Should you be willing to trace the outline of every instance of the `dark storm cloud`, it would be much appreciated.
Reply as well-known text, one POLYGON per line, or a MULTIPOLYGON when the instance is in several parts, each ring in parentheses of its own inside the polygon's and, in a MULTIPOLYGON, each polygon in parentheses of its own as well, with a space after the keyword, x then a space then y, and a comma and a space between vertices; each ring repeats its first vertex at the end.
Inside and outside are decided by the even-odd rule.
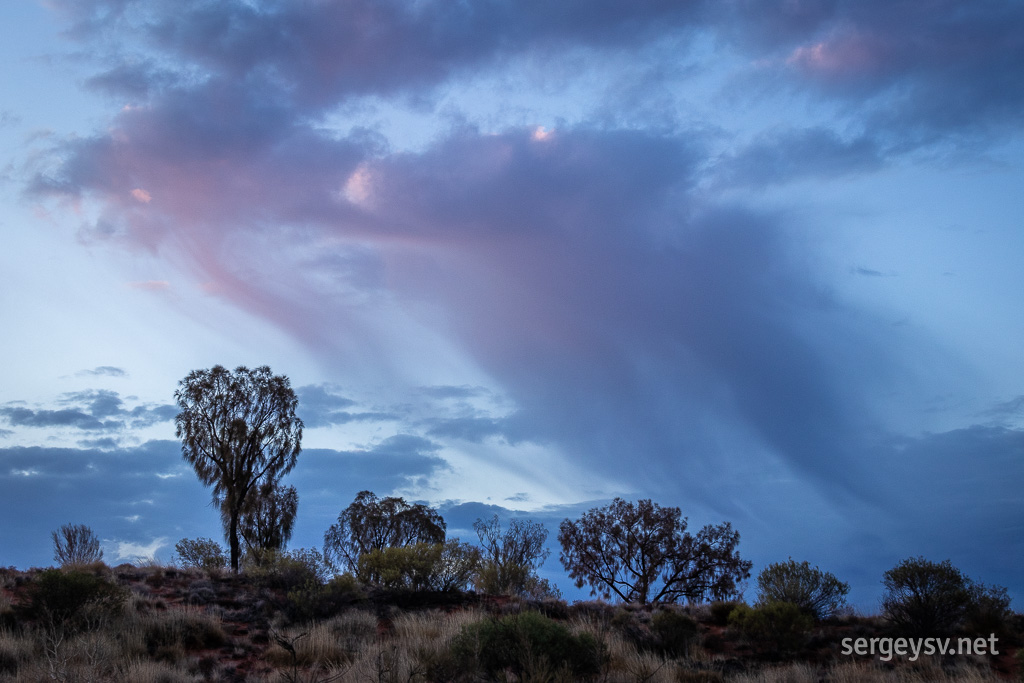
POLYGON ((762 135, 756 140, 721 162, 716 171, 717 181, 727 185, 761 187, 804 179, 820 180, 874 171, 882 167, 884 159, 876 141, 866 136, 844 141, 833 131, 821 128, 772 131, 762 135))
POLYGON ((327 449, 305 449, 292 475, 297 483, 308 489, 317 489, 325 491, 350 490, 353 497, 358 491, 366 489, 381 492, 389 492, 409 483, 413 479, 427 478, 434 472, 448 468, 446 461, 438 455, 439 445, 425 438, 409 434, 400 434, 389 437, 374 445, 361 450, 342 451, 327 449))
MULTIPOLYGON (((478 441, 492 434, 561 445, 571 457, 585 458, 599 473, 637 478, 654 486, 667 486, 683 471, 716 476, 707 451, 716 431, 733 422, 816 480, 835 482, 845 491, 863 491, 855 435, 865 424, 864 385, 885 372, 888 355, 873 336, 872 321, 837 305, 792 263, 801 246, 792 243, 778 220, 735 208, 709 206, 695 198, 696 181, 704 160, 701 136, 584 128, 564 128, 542 136, 521 128, 494 136, 463 127, 424 152, 368 158, 358 167, 366 183, 359 204, 336 199, 354 163, 348 153, 329 156, 312 132, 280 138, 274 162, 241 163, 254 153, 236 149, 237 159, 203 148, 216 162, 216 175, 199 161, 184 183, 175 152, 167 159, 142 144, 107 141, 116 173, 127 163, 138 178, 164 167, 139 185, 154 188, 147 211, 156 210, 161 182, 170 196, 155 215, 140 217, 139 230, 149 236, 155 219, 188 236, 204 276, 222 283, 224 296, 320 345, 349 312, 329 298, 304 301, 229 274, 223 236, 247 216, 284 225, 300 216, 328 235, 374 243, 387 269, 390 292, 408 301, 427 301, 450 313, 450 328, 476 360, 501 382, 521 411, 499 424, 485 415, 461 415, 432 425, 433 434, 478 441), (444 256, 435 263, 423 258, 408 261, 394 244, 444 256), (623 457, 642 457, 647 466, 624 470, 623 457), (322 163, 295 173, 298 164, 320 156, 322 163), (275 188, 253 201, 248 187, 275 188), (238 173, 225 173, 224 163, 237 164, 238 173)), ((322 391, 309 390, 303 400, 311 426, 390 417, 377 411, 362 415, 322 391)), ((172 121, 157 124, 144 111, 138 125, 174 138, 180 132, 172 121)), ((106 186, 115 180, 89 175, 111 171, 105 162, 79 177, 106 186)), ((302 271, 291 270, 296 294, 302 293, 302 271)), ((349 337, 366 334, 352 324, 349 337)))
POLYGON ((479 443, 492 436, 501 436, 511 443, 515 443, 515 438, 508 433, 509 424, 507 420, 488 417, 458 417, 456 418, 433 418, 426 421, 428 428, 428 434, 436 437, 458 439, 479 443))
POLYGON ((918 555, 943 559, 948 557, 975 578, 1020 589, 1019 569, 1024 559, 1024 501, 1018 483, 1024 480, 1024 430, 976 425, 960 429, 914 438, 897 438, 888 444, 884 465, 888 506, 880 517, 901 520, 895 527, 888 521, 891 543, 903 556, 918 555), (978 548, 999 548, 997 553, 981 552, 978 548))
MULTIPOLYGON (((0 449, 0 512, 4 519, 17 519, 18 524, 4 524, 0 530, 0 547, 4 548, 3 563, 26 567, 52 564, 51 532, 67 522, 88 524, 105 544, 105 561, 112 564, 132 558, 117 558, 112 552, 119 542, 148 545, 158 538, 166 538, 169 545, 183 536, 217 535, 218 521, 216 513, 208 508, 209 495, 181 459, 180 444, 170 441, 151 441, 133 448, 96 449, 50 448, 40 447, 0 449)), ((168 545, 159 553, 164 560, 169 558, 168 545)))
MULTIPOLYGON (((696 157, 691 143, 643 133, 563 130, 541 141, 522 133, 480 136, 468 131, 426 153, 383 160, 370 166, 378 215, 390 226, 403 226, 420 240, 446 244, 452 255, 446 269, 419 271, 406 279, 396 272, 394 288, 431 296, 449 312, 450 324, 476 359, 509 390, 520 411, 508 418, 501 431, 516 430, 518 438, 559 443, 598 469, 664 486, 674 472, 701 466, 708 422, 694 416, 704 413, 740 423, 805 472, 823 481, 843 480, 840 488, 863 489, 854 435, 866 425, 864 386, 888 371, 872 320, 842 307, 796 267, 788 238, 778 221, 737 209, 696 209, 687 198, 696 157), (648 466, 624 472, 623 458, 641 458, 648 466), (835 343, 842 338, 859 340, 857 344, 835 343)), ((498 424, 484 415, 439 422, 432 433, 476 439, 498 431, 498 424)))
MULTIPOLYGON (((0 449, 0 517, 19 523, 0 525, 0 563, 22 567, 50 565, 53 559, 49 533, 66 523, 87 523, 103 541, 108 563, 133 560, 132 556, 119 559, 112 554, 120 542, 145 547, 163 538, 163 545, 156 551, 161 560, 169 561, 174 542, 185 537, 222 538, 218 512, 210 504, 210 490, 200 484, 191 468, 183 460, 178 441, 149 441, 138 446, 124 447, 103 438, 93 446, 82 448, 13 447, 0 449)), ((301 453, 297 465, 285 481, 298 487, 300 498, 299 524, 293 546, 320 545, 323 532, 360 490, 371 489, 384 496, 449 466, 437 453, 438 445, 419 436, 398 434, 357 452, 310 448, 301 453)))
POLYGON ((177 79, 174 73, 158 67, 150 60, 137 60, 129 63, 121 63, 87 80, 87 87, 113 95, 140 100, 144 100, 151 94, 175 83, 177 79))
POLYGON ((86 390, 64 394, 57 402, 70 407, 55 410, 47 409, 34 409, 11 405, 0 407, 0 417, 6 418, 10 425, 39 428, 58 427, 68 427, 90 431, 119 431, 129 428, 142 428, 173 420, 177 412, 176 406, 147 404, 127 408, 117 391, 108 390, 86 390))
POLYGON ((990 409, 980 414, 979 417, 987 417, 998 426, 1006 426, 1014 421, 1019 420, 1024 414, 1024 395, 999 403, 990 409))
POLYGON ((328 449, 304 449, 295 468, 289 476, 289 482, 295 485, 300 495, 300 510, 295 545, 319 545, 323 533, 336 519, 340 511, 352 502, 361 490, 370 490, 381 496, 392 495, 396 490, 413 485, 424 485, 435 473, 448 469, 449 465, 438 453, 439 446, 427 439, 410 434, 400 434, 385 439, 377 444, 362 450, 341 451, 328 449))
POLYGON ((117 448, 121 445, 120 441, 118 439, 110 437, 103 437, 105 438, 79 440, 77 443, 78 446, 85 449, 92 449, 109 450, 117 448))
POLYGON ((719 27, 738 49, 761 56, 760 77, 775 74, 796 89, 804 89, 846 104, 868 135, 879 139, 890 151, 899 152, 940 141, 985 138, 1019 126, 1024 98, 1024 84, 1017 75, 1024 60, 1024 5, 990 0, 966 4, 952 0, 922 3, 911 0, 854 0, 788 4, 751 0, 741 3, 722 4, 719 27))
POLYGON ((4 417, 11 426, 23 426, 39 428, 56 427, 72 427, 84 430, 115 430, 123 428, 123 423, 116 421, 103 421, 94 416, 78 410, 69 409, 55 410, 34 410, 22 407, 0 407, 0 416, 4 417))
POLYGON ((355 421, 372 421, 394 419, 392 415, 383 412, 365 411, 355 412, 344 410, 356 406, 356 402, 337 393, 335 388, 329 385, 307 385, 296 389, 296 394, 299 401, 298 413, 307 428, 344 424, 355 421))
MULTIPOLYGON (((352 95, 393 92, 432 86, 466 69, 529 50, 567 44, 621 47, 688 26, 701 11, 701 3, 680 4, 666 0, 648 0, 625 4, 608 0, 560 2, 556 8, 538 0, 465 4, 434 0, 416 3, 361 0, 346 3, 230 2, 144 2, 115 0, 85 1, 62 0, 54 4, 72 20, 72 35, 101 40, 121 32, 131 32, 160 52, 199 66, 215 77, 234 82, 245 81, 288 91, 288 95, 305 106, 324 107, 352 95)), ((140 89, 145 85, 136 72, 112 80, 140 89)))

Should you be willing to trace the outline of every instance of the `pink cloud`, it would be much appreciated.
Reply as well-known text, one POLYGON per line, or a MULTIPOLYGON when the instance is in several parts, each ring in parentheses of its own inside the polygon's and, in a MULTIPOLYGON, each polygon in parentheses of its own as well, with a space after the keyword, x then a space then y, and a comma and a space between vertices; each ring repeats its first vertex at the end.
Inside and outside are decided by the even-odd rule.
POLYGON ((147 291, 164 291, 169 290, 171 286, 169 282, 165 280, 150 280, 148 281, 135 281, 126 283, 126 286, 132 289, 147 291))
POLYGON ((885 52, 878 40, 859 33, 846 33, 815 43, 798 47, 787 58, 786 63, 814 76, 830 80, 843 79, 871 74, 883 66, 885 61, 885 52))

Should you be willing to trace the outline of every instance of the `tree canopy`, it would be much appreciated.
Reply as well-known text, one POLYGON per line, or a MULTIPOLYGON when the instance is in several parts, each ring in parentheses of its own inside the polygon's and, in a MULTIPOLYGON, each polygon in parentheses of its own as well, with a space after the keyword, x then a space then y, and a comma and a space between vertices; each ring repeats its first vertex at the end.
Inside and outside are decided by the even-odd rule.
POLYGON ((446 525, 440 514, 434 509, 422 504, 410 504, 400 497, 388 497, 380 500, 373 492, 363 490, 357 495, 354 501, 339 514, 338 521, 329 528, 324 537, 324 555, 331 561, 353 572, 358 568, 360 556, 371 551, 411 545, 418 543, 437 544, 444 543, 446 535, 446 525))
POLYGON ((220 506, 226 522, 232 568, 237 572, 240 552, 239 519, 261 491, 272 491, 280 479, 294 467, 299 453, 303 426, 302 420, 296 415, 297 399, 287 377, 273 374, 267 365, 252 369, 241 366, 232 371, 218 365, 208 370, 195 370, 180 382, 175 398, 180 410, 175 419, 177 437, 182 440, 183 458, 192 465, 201 483, 213 487, 214 498, 220 506))
POLYGON ((558 538, 563 549, 559 558, 578 588, 589 583, 593 593, 608 599, 616 597, 624 601, 648 604, 727 598, 737 594, 737 583, 749 577, 752 562, 741 559, 736 550, 740 535, 727 523, 705 526, 695 536, 687 532, 687 521, 677 507, 662 507, 649 500, 641 500, 634 504, 617 498, 608 506, 590 509, 577 521, 566 519, 561 524, 558 538))
POLYGON ((535 595, 539 596, 553 594, 558 591, 537 576, 537 571, 551 553, 544 546, 549 531, 540 523, 516 518, 511 519, 503 531, 498 516, 494 515, 489 521, 477 519, 474 526, 480 540, 482 561, 477 583, 479 588, 487 593, 517 595, 535 595))

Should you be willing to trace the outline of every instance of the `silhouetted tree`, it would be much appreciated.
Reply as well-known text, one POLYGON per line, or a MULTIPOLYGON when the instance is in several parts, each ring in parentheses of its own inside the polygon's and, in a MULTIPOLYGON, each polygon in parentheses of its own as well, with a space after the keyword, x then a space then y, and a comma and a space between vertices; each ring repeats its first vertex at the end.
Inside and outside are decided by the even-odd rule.
POLYGON ((277 485, 263 487, 250 501, 239 518, 239 532, 246 546, 246 550, 257 565, 262 563, 262 559, 267 552, 277 552, 282 550, 291 537, 297 512, 298 496, 296 489, 292 486, 284 487, 277 485))
POLYGON ((464 590, 477 574, 481 560, 480 549, 468 543, 462 542, 457 538, 447 539, 441 550, 440 556, 433 569, 430 584, 431 588, 440 591, 464 590))
POLYGON ((498 516, 494 515, 489 522, 479 519, 473 524, 482 545, 482 559, 476 587, 485 592, 495 594, 521 595, 535 593, 548 593, 555 591, 545 581, 538 578, 536 572, 551 553, 543 546, 549 533, 541 523, 515 518, 511 519, 506 529, 502 531, 498 516))
POLYGON ((99 540, 88 526, 79 524, 80 525, 65 524, 57 531, 51 533, 54 547, 54 559, 61 566, 83 565, 100 561, 103 556, 99 540))
POLYGON ((849 585, 840 581, 832 574, 810 566, 808 562, 798 563, 791 558, 787 562, 770 564, 759 574, 757 580, 759 593, 758 604, 763 605, 781 602, 794 604, 817 619, 829 617, 846 604, 845 596, 849 593, 849 585))
POLYGON ((624 601, 648 604, 676 602, 684 598, 690 601, 727 598, 737 594, 737 583, 748 578, 752 563, 741 559, 736 550, 740 535, 728 523, 704 527, 695 535, 686 532, 687 522, 677 507, 662 507, 648 500, 640 500, 636 504, 616 498, 610 505, 589 510, 577 521, 566 519, 560 525, 561 562, 578 588, 589 583, 593 593, 608 599, 614 596, 624 601))
POLYGON ((388 497, 380 500, 371 491, 361 491, 352 503, 339 514, 338 521, 327 530, 324 539, 324 556, 348 571, 355 572, 358 568, 360 556, 371 551, 420 543, 439 544, 445 541, 446 525, 440 514, 434 509, 422 504, 410 504, 400 497, 388 497))
POLYGON ((194 371, 181 381, 174 395, 180 410, 175 420, 176 434, 182 441, 183 456, 194 468, 201 482, 210 486, 226 520, 232 570, 237 571, 240 553, 239 520, 261 491, 273 490, 280 478, 294 467, 299 453, 303 424, 295 413, 298 401, 287 377, 273 375, 269 367, 264 366, 251 370, 242 365, 231 372, 219 365, 207 370, 194 371))
POLYGON ((913 634, 939 634, 948 633, 959 624, 966 614, 971 602, 971 581, 947 560, 937 563, 919 557, 905 559, 895 567, 885 572, 883 579, 885 590, 882 602, 883 615, 898 628, 913 634))

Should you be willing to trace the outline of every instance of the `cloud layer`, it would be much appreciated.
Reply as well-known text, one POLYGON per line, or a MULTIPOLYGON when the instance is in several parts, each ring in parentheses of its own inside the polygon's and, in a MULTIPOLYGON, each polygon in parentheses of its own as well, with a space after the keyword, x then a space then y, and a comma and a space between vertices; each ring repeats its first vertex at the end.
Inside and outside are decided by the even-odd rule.
MULTIPOLYGON (((179 267, 204 291, 283 328, 337 375, 416 386, 438 382, 431 400, 461 400, 461 408, 430 416, 397 404, 367 408, 335 387, 320 385, 299 389, 308 428, 384 423, 397 431, 345 460, 354 475, 374 479, 378 460, 393 466, 380 485, 398 487, 438 475, 451 451, 495 443, 541 447, 593 476, 579 490, 602 489, 605 483, 717 514, 790 519, 781 499, 798 490, 810 509, 845 519, 876 510, 880 520, 934 507, 935 491, 955 486, 965 505, 1019 467, 1014 429, 963 425, 934 434, 902 433, 886 409, 894 386, 933 391, 916 367, 943 357, 918 332, 892 326, 886 313, 849 302, 813 266, 836 218, 804 209, 818 193, 898 167, 980 158, 1019 136, 1024 100, 1024 7, 1000 2, 668 2, 369 2, 340 3, 60 0, 54 3, 91 68, 85 84, 118 104, 104 131, 62 141, 42 157, 27 190, 34 201, 86 205, 82 240, 146 253, 179 267), (422 144, 403 144, 394 133, 402 116, 428 122, 422 144), (971 453, 971 479, 956 475, 952 452, 971 453), (930 484, 896 490, 890 484, 892 470, 930 484), (488 391, 505 409, 480 407, 488 391), (558 90, 583 92, 569 104, 558 90)), ((8 404, 0 413, 11 427, 64 426, 99 436, 171 418, 171 406, 127 406, 114 391, 68 394, 56 410, 8 404)), ((910 520, 871 550, 888 559, 896 539, 918 539, 930 552, 961 552, 958 543, 940 544, 934 519, 910 520)), ((1006 534, 1022 503, 1011 494, 963 519, 957 528, 973 537, 981 525, 1006 534)), ((881 275, 871 264, 849 263, 846 273, 881 275)), ((318 451, 308 457, 332 472, 339 462, 318 451)))

